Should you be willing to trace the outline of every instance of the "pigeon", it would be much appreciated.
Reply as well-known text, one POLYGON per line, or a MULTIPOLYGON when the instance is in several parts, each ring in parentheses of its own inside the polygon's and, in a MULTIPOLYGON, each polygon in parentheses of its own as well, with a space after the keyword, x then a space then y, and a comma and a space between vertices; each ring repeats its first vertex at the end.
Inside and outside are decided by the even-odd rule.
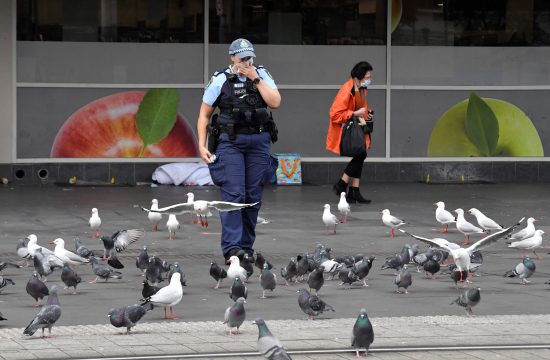
POLYGON ((250 262, 250 260, 248 254, 243 250, 239 250, 236 254, 236 255, 239 259, 240 263, 240 266, 246 270, 247 274, 247 280, 253 274, 254 268, 253 262, 250 262))
POLYGON ((159 289, 159 287, 152 285, 151 286, 147 280, 144 280, 142 283, 143 287, 142 290, 142 294, 143 298, 147 298, 155 294, 159 289))
POLYGON ((124 266, 119 259, 117 254, 115 251, 111 251, 111 253, 109 257, 107 259, 107 263, 112 267, 116 269, 123 269, 124 267, 124 266))
POLYGON ((0 272, 7 268, 8 267, 17 268, 21 268, 21 266, 15 263, 9 262, 11 261, 4 260, 0 260, 0 272))
POLYGON ((15 285, 15 283, 12 279, 6 278, 2 276, 0 276, 0 290, 7 286, 8 284, 15 285))
POLYGON ((74 287, 74 291, 73 294, 76 294, 76 290, 77 286, 82 280, 80 276, 72 269, 70 268, 68 263, 65 263, 62 270, 61 277, 62 282, 66 285, 65 289, 68 289, 70 287, 74 287))
POLYGON ((215 286, 213 288, 218 289, 223 279, 227 278, 227 273, 225 269, 221 268, 216 262, 212 261, 211 264, 210 270, 209 272, 212 277, 217 282, 215 286))
POLYGON ((104 247, 104 260, 111 256, 115 251, 118 253, 123 251, 131 244, 135 242, 141 238, 144 233, 144 229, 131 229, 129 230, 120 230, 116 232, 111 236, 101 236, 100 239, 103 243, 104 247))
POLYGON ((166 312, 166 307, 170 307, 170 319, 175 320, 178 318, 173 315, 173 307, 181 301, 183 294, 183 290, 181 284, 180 273, 174 273, 170 280, 170 284, 160 289, 153 295, 149 297, 144 299, 142 305, 151 302, 153 305, 164 306, 164 319, 167 319, 166 312))
MULTIPOLYGON (((149 221, 152 225, 152 231, 157 231, 158 229, 158 225, 160 222, 162 218, 162 214, 157 212, 152 211, 147 213, 147 216, 149 221)), ((152 199, 151 206, 150 210, 158 210, 158 200, 156 199, 152 199)))
POLYGON ((441 231, 443 233, 447 233, 449 224, 454 223, 456 223, 456 218, 450 212, 445 209, 445 203, 442 201, 440 201, 434 204, 438 207, 437 208, 435 213, 436 219, 442 226, 441 231))
POLYGON ((61 315, 61 309, 57 293, 57 286, 53 285, 49 291, 49 294, 47 302, 35 316, 28 326, 24 329, 23 334, 30 336, 32 336, 38 329, 42 329, 42 337, 44 337, 44 329, 47 328, 49 332, 48 337, 52 336, 51 330, 53 326, 60 317, 61 315))
POLYGON ((63 261, 56 256, 50 252, 46 255, 43 255, 44 248, 40 247, 35 250, 35 253, 33 263, 36 272, 43 278, 47 281, 47 276, 51 274, 55 269, 63 267, 63 261))
POLYGON ((324 272, 330 274, 332 278, 333 277, 335 276, 340 269, 342 265, 336 261, 329 258, 329 256, 327 252, 326 251, 322 251, 320 255, 320 267, 322 268, 324 272))
POLYGON ((536 230, 534 224, 537 221, 533 218, 531 217, 527 219, 527 223, 526 227, 519 231, 511 235, 510 240, 513 241, 519 241, 524 239, 529 238, 534 236, 536 230))
POLYGON ((224 324, 227 324, 228 329, 228 335, 232 336, 232 328, 237 328, 237 334, 240 334, 239 328, 243 323, 246 317, 246 313, 245 310, 244 305, 246 301, 244 297, 239 297, 234 304, 227 308, 224 315, 224 324))
POLYGON ((402 249, 400 254, 397 254, 392 257, 390 257, 386 258, 385 263, 382 265, 381 270, 387 269, 389 268, 397 270, 401 269, 404 265, 409 263, 410 262, 409 251, 408 252, 409 245, 406 244, 402 249))
POLYGON ((41 306, 40 302, 45 296, 49 295, 49 291, 45 284, 38 278, 38 274, 34 271, 26 285, 26 292, 36 301, 35 306, 41 306))
POLYGON ((88 259, 93 256, 95 256, 94 252, 86 247, 80 242, 79 238, 75 238, 74 240, 76 253, 81 257, 87 259, 88 259))
POLYGON ((541 229, 536 230, 533 236, 519 241, 507 242, 509 248, 516 248, 521 249, 521 256, 523 259, 526 250, 533 250, 533 253, 537 259, 541 259, 539 255, 536 253, 536 249, 538 249, 542 244, 542 235, 546 233, 541 229))
POLYGON ((493 220, 489 218, 485 215, 479 210, 475 208, 472 208, 468 210, 469 213, 475 216, 478 224, 481 228, 487 231, 496 230, 501 230, 502 226, 497 223, 493 220))
POLYGON ((265 359, 272 360, 292 360, 290 356, 287 353, 284 347, 280 341, 276 338, 273 335, 268 328, 264 320, 260 318, 256 318, 254 322, 258 327, 258 331, 257 350, 263 355, 265 359))
POLYGON ((260 271, 263 270, 264 264, 267 263, 270 270, 273 269, 273 265, 266 260, 261 252, 256 252, 255 260, 254 264, 260 271))
POLYGON ((381 211, 382 215, 382 221, 384 225, 391 228, 391 237, 394 237, 394 229, 406 224, 404 221, 390 214, 390 211, 387 209, 385 209, 381 211))
POLYGON ((233 284, 230 287, 229 297, 234 301, 241 297, 246 299, 248 294, 248 289, 244 284, 239 277, 235 277, 233 284))
POLYGON ((149 256, 148 263, 145 273, 146 280, 147 280, 154 285, 156 285, 160 282, 164 281, 162 277, 162 273, 164 272, 163 266, 163 262, 159 257, 152 255, 154 256, 149 256))
POLYGON ((186 213, 196 213, 200 218, 200 224, 205 227, 208 227, 208 218, 211 209, 216 209, 219 211, 233 211, 242 209, 248 207, 256 206, 259 202, 247 204, 219 201, 193 200, 195 201, 188 203, 181 203, 162 208, 156 210, 148 209, 141 207, 142 210, 148 212, 154 211, 164 214, 169 214, 180 215, 186 213))
POLYGON ((363 257, 361 261, 356 263, 353 268, 353 270, 359 280, 363 280, 363 285, 364 287, 368 287, 367 280, 367 276, 372 266, 373 262, 376 258, 375 256, 371 256, 367 257, 363 257))
MULTIPOLYGON (((475 252, 491 245, 495 242, 504 237, 509 236, 516 227, 520 225, 524 218, 522 218, 515 224, 509 227, 484 237, 468 247, 464 248, 457 246, 450 246, 448 241, 437 238, 432 239, 426 238, 411 234, 401 229, 399 230, 422 242, 426 243, 431 246, 437 247, 449 252, 453 258, 458 270, 462 275, 464 271, 470 271, 471 255, 475 252)), ((464 281, 463 277, 460 281, 464 281)))
POLYGON ((374 334, 373 327, 368 317, 367 310, 363 307, 360 311, 355 323, 353 327, 352 333, 351 346, 356 349, 356 357, 360 357, 360 350, 365 348, 365 355, 366 357, 370 346, 374 340, 374 334))
POLYGON ((460 306, 464 307, 468 316, 473 316, 472 308, 479 303, 480 299, 480 288, 471 288, 466 290, 457 298, 451 303, 451 305, 455 303, 460 306))
POLYGON ((144 245, 138 256, 136 258, 136 267, 142 271, 143 272, 142 276, 145 276, 146 268, 147 270, 148 264, 149 256, 147 252, 147 246, 144 245))
POLYGON ((169 214, 168 220, 167 221, 166 226, 169 232, 169 236, 168 239, 171 240, 175 240, 176 235, 176 231, 181 229, 180 223, 177 219, 175 214, 169 214))
POLYGON ((327 310, 335 311, 333 307, 327 304, 316 295, 311 295, 307 289, 302 288, 298 291, 299 295, 298 299, 298 303, 301 309, 304 313, 308 315, 308 320, 312 320, 316 316, 320 315, 322 313, 327 310))
POLYGON ((303 255, 297 255, 296 260, 296 276, 299 277, 301 281, 303 280, 305 275, 308 273, 309 269, 309 264, 306 253, 303 255))
POLYGON ((4 317, 4 316, 0 311, 0 321, 4 321, 8 320, 8 319, 4 317))
POLYGON ((397 287, 396 292, 399 293, 403 293, 399 290, 402 288, 405 289, 404 293, 408 295, 408 288, 412 283, 412 276, 408 270, 408 266, 405 264, 400 270, 395 279, 394 282, 397 287))
POLYGON ((95 280, 94 280, 89 283, 95 283, 101 278, 108 282, 109 278, 120 279, 122 278, 122 273, 118 271, 111 269, 108 265, 99 264, 98 257, 91 257, 90 261, 92 265, 92 270, 96 276, 95 280))
POLYGON ((349 284, 351 289, 351 285, 355 282, 359 280, 357 276, 353 271, 354 270, 349 268, 344 264, 340 269, 338 273, 338 278, 342 281, 340 285, 349 284))
POLYGON ((324 282, 323 272, 324 272, 322 267, 318 267, 318 268, 311 272, 308 277, 308 285, 312 294, 317 294, 321 287, 323 286, 324 282))
POLYGON ((41 249, 44 256, 48 255, 52 255, 55 253, 54 252, 48 249, 37 244, 37 236, 34 234, 30 234, 27 238, 28 239, 27 248, 27 249, 31 257, 34 257, 37 249, 41 249))
POLYGON ((25 260, 26 267, 30 266, 29 261, 32 257, 27 247, 27 239, 19 239, 16 249, 16 251, 17 255, 25 260))
MULTIPOLYGON (((460 271, 457 269, 455 264, 453 264, 449 267, 450 275, 450 276, 454 283, 456 288, 458 289, 458 282, 463 281, 462 279, 467 279, 468 275, 468 271, 464 270, 465 271, 460 271)), ((468 282, 468 280, 465 281, 468 282)))
POLYGON ((98 238, 100 235, 99 229, 101 225, 101 220, 98 214, 98 210, 97 208, 93 208, 92 210, 92 214, 88 222, 91 230, 92 230, 93 234, 92 233, 92 238, 98 238))
POLYGON ((173 274, 177 272, 178 273, 180 274, 180 281, 182 286, 187 286, 186 283, 186 276, 183 272, 179 263, 177 262, 175 262, 175 263, 169 266, 169 276, 168 274, 169 280, 173 274))
POLYGON ((414 244, 408 248, 409 254, 409 258, 411 259, 418 254, 419 250, 419 245, 415 243, 416 244, 414 244))
POLYGON ((260 284, 263 290, 261 299, 262 298, 263 299, 267 298, 265 294, 267 290, 273 291, 276 287, 277 283, 277 279, 276 274, 275 274, 271 272, 267 263, 264 263, 264 267, 260 276, 260 284))
POLYGON ((431 278, 435 280, 435 274, 439 271, 441 267, 439 261, 437 261, 434 257, 434 251, 431 249, 429 249, 426 254, 426 262, 424 262, 423 267, 424 270, 426 274, 431 274, 431 278))
POLYGON ((347 217, 351 211, 349 203, 347 201, 346 196, 346 192, 341 192, 340 197, 340 199, 337 207, 341 215, 341 220, 339 220, 343 223, 347 223, 347 217))
POLYGON ((73 265, 77 265, 85 263, 89 263, 89 260, 82 257, 72 252, 65 249, 65 244, 64 239, 58 238, 53 241, 55 245, 54 254, 65 263, 68 263, 73 265))
POLYGON ((109 319, 112 325, 117 328, 122 327, 126 327, 126 331, 127 332, 123 333, 129 335, 132 327, 136 326, 137 322, 150 310, 153 308, 152 304, 148 303, 143 305, 137 304, 129 305, 122 308, 111 309, 108 314, 109 319))
MULTIPOLYGON (((428 259, 427 258, 427 252, 423 253, 421 253, 411 258, 411 262, 417 265, 417 272, 420 272, 420 268, 422 268, 424 264, 428 259)), ((432 251, 432 257, 433 255, 433 249, 432 251)))
POLYGON ((290 281, 291 282, 295 281, 294 277, 295 278, 297 274, 297 268, 296 264, 295 259, 296 258, 292 257, 289 262, 287 266, 282 268, 280 273, 283 278, 285 279, 285 283, 288 287, 290 281))
POLYGON ((247 273, 245 269, 240 266, 240 262, 238 257, 236 256, 231 256, 229 260, 230 261, 230 265, 227 271, 227 276, 230 281, 234 281, 235 277, 240 277, 241 281, 243 281, 243 282, 247 280, 247 273))
POLYGON ((521 284, 525 285, 531 282, 526 279, 533 275, 536 269, 536 266, 533 260, 529 257, 525 257, 522 262, 516 265, 514 269, 507 271, 504 275, 504 277, 517 277, 521 280, 521 284))
POLYGON ((469 245, 470 243, 469 237, 473 234, 482 234, 486 232, 486 231, 474 225, 467 221, 464 217, 464 212, 462 208, 458 208, 454 210, 457 214, 456 226, 459 232, 461 232, 465 237, 463 245, 469 245))
POLYGON ((340 223, 340 222, 336 216, 331 213, 329 204, 325 204, 324 207, 323 215, 322 216, 322 220, 326 228, 326 234, 329 235, 329 228, 333 226, 333 234, 336 234, 336 225, 340 223))

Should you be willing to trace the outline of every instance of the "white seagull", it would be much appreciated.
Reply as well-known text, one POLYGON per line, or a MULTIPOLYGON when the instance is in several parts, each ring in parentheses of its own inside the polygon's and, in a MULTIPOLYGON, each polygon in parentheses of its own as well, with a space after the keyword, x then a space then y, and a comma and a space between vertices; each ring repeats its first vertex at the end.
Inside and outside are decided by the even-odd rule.
MULTIPOLYGON (((149 220, 152 225, 152 231, 157 231, 158 229, 158 225, 160 222, 162 218, 162 214, 161 213, 153 212, 148 212, 147 216, 149 220)), ((152 199, 151 206, 151 210, 158 210, 158 200, 156 199, 152 199)))
POLYGON ((29 255, 33 258, 34 258, 36 250, 40 248, 41 249, 44 256, 50 255, 54 255, 54 252, 48 249, 37 244, 37 237, 35 234, 31 234, 26 238, 28 239, 27 248, 29 255))
POLYGON ((246 282, 247 280, 247 274, 246 270, 242 267, 240 265, 240 261, 238 257, 236 256, 231 256, 229 259, 230 265, 227 271, 227 276, 231 283, 233 283, 236 277, 239 277, 242 282, 246 282))
POLYGON ((172 307, 178 304, 182 300, 183 292, 181 282, 181 275, 179 272, 175 272, 171 277, 169 285, 162 288, 157 292, 153 295, 145 299, 146 302, 151 302, 153 305, 164 306, 164 318, 167 319, 166 312, 166 307, 170 307, 170 319, 175 320, 178 318, 173 315, 173 311, 172 307))
POLYGON ((175 235, 177 229, 178 231, 181 227, 179 222, 177 219, 175 214, 169 214, 169 217, 167 222, 166 225, 169 232, 169 240, 175 240, 175 235))
POLYGON ((329 204, 325 204, 324 207, 323 215, 322 216, 322 220, 325 225, 326 229, 326 233, 328 236, 329 232, 329 227, 333 226, 333 233, 336 234, 336 225, 340 223, 340 222, 336 216, 331 213, 329 204))
POLYGON ((98 210, 97 208, 93 208, 92 210, 92 214, 88 222, 91 230, 96 232, 92 234, 92 238, 96 238, 100 236, 99 229, 101 225, 101 220, 98 214, 98 210))
POLYGON ((386 226, 391 228, 391 237, 394 237, 394 229, 406 224, 404 221, 390 214, 390 210, 389 209, 385 209, 381 211, 382 215, 382 221, 386 226))
POLYGON ((54 251, 55 256, 62 260, 64 263, 68 263, 73 265, 77 265, 85 263, 89 263, 89 260, 82 257, 70 251, 66 250, 64 246, 65 244, 64 240, 60 238, 56 238, 52 243, 56 245, 54 251))
POLYGON ((481 250, 489 246, 498 240, 509 235, 524 219, 523 217, 518 223, 494 233, 483 238, 466 248, 461 247, 451 246, 446 240, 437 238, 431 239, 412 234, 400 229, 400 231, 409 235, 416 239, 434 247, 440 248, 450 253, 454 260, 458 271, 461 271, 461 277, 460 281, 464 281, 462 271, 470 271, 470 256, 476 251, 481 250))
POLYGON ((527 223, 526 227, 519 231, 511 235, 510 240, 513 241, 519 241, 534 236, 536 230, 535 227, 534 222, 536 222, 536 219, 530 217, 527 219, 527 223))
POLYGON ((458 208, 454 210, 457 214, 457 219, 456 226, 459 231, 465 235, 465 239, 463 245, 470 245, 469 237, 470 235, 480 233, 485 233, 484 230, 474 225, 467 221, 464 217, 464 212, 462 208, 458 208))
POLYGON ((435 212, 436 220, 442 225, 441 232, 443 233, 447 233, 449 224, 457 222, 456 221, 456 217, 451 214, 450 212, 445 209, 445 203, 442 201, 440 201, 434 204, 438 207, 437 208, 435 212))
POLYGON ((536 252, 536 248, 537 250, 542 244, 542 235, 546 233, 541 229, 536 230, 533 236, 520 241, 510 242, 506 242, 509 244, 508 248, 516 248, 521 249, 521 258, 525 257, 525 250, 533 250, 533 254, 535 255, 537 259, 541 259, 536 252))
POLYGON ((496 222, 485 215, 479 210, 475 208, 472 208, 468 210, 469 213, 475 216, 479 226, 485 230, 491 231, 492 230, 501 230, 502 226, 497 223, 496 222))
POLYGON ((340 200, 338 204, 338 209, 341 215, 342 215, 341 220, 342 224, 343 223, 347 222, 347 217, 348 215, 351 211, 349 203, 347 201, 346 196, 346 192, 341 192, 340 196, 340 200))

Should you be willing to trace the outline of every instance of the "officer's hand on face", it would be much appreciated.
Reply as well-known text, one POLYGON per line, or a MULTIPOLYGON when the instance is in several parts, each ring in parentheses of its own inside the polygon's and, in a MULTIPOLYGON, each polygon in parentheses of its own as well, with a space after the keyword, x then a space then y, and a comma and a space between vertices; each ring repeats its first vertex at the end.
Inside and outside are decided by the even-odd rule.
POLYGON ((367 108, 363 107, 353 112, 354 116, 359 117, 364 117, 365 113, 366 113, 366 109, 367 108))
POLYGON ((241 75, 245 76, 251 80, 254 80, 258 75, 256 69, 253 65, 249 65, 245 63, 239 63, 238 66, 239 70, 238 70, 241 75))
POLYGON ((212 155, 205 146, 199 146, 200 156, 201 154, 201 158, 206 164, 212 163, 211 158, 212 155))

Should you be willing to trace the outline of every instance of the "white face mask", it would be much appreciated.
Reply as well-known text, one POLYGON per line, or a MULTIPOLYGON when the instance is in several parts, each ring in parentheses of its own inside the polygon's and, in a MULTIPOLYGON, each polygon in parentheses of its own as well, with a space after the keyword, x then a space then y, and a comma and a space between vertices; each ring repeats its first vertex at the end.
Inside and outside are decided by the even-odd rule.
POLYGON ((371 80, 369 79, 367 79, 360 83, 360 87, 365 88, 366 88, 371 84, 371 80))

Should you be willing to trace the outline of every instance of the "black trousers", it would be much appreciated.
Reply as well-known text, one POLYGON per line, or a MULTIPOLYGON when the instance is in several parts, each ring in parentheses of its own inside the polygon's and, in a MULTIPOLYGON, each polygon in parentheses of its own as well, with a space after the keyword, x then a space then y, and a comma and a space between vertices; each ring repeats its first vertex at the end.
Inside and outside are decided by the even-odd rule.
POLYGON ((355 156, 351 160, 348 164, 344 171, 344 173, 350 177, 360 179, 361 177, 364 160, 365 160, 367 156, 366 152, 363 153, 363 154, 355 156))

